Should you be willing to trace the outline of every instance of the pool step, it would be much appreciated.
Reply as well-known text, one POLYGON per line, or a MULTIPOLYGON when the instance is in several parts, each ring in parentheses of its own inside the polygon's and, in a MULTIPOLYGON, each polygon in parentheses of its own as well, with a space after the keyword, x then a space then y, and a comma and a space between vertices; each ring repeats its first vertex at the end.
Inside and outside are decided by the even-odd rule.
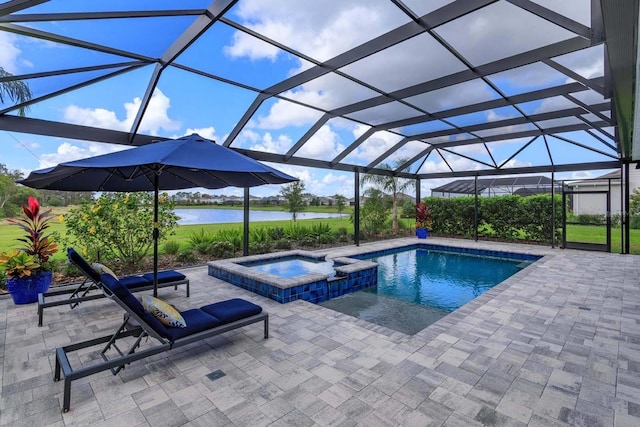
POLYGON ((516 268, 521 269, 523 269, 527 267, 536 261, 530 260, 526 260, 516 265, 516 268))

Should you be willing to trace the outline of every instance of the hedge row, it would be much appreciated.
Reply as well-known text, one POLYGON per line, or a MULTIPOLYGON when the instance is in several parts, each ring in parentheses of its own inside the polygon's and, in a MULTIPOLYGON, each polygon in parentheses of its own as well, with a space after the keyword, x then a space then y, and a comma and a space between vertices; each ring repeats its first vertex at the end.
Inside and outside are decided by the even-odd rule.
MULTIPOLYGON (((552 230, 552 198, 550 194, 524 197, 516 196, 482 197, 478 198, 478 229, 479 233, 505 239, 514 239, 523 238, 528 240, 546 242, 551 240, 552 230)), ((436 197, 427 197, 422 200, 430 207, 433 216, 432 231, 436 233, 448 235, 462 235, 466 237, 472 237, 475 232, 475 197, 440 198, 436 197)), ((557 237, 562 224, 562 197, 556 194, 555 207, 555 228, 557 237)))

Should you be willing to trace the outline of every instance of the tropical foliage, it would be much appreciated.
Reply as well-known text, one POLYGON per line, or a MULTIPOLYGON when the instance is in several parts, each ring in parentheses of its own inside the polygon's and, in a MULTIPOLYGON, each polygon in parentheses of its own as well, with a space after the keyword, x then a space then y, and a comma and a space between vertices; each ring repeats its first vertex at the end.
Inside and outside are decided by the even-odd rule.
MULTIPOLYGON (((398 198, 399 194, 415 188, 415 181, 413 180, 400 178, 392 175, 382 175, 364 174, 361 182, 361 186, 371 184, 378 189, 391 194, 392 198, 392 208, 393 212, 392 223, 392 229, 394 232, 398 230, 398 198)), ((399 159, 392 165, 384 163, 379 166, 380 169, 385 169, 393 172, 407 161, 404 159, 399 159)))
POLYGON ((17 239, 23 246, 8 253, 0 254, 0 263, 4 268, 7 277, 24 277, 36 272, 50 269, 49 258, 58 251, 58 246, 51 235, 47 233, 49 223, 52 218, 51 210, 41 211, 39 201, 30 195, 27 205, 21 206, 26 218, 8 219, 9 223, 19 227, 25 232, 25 236, 17 239))
MULTIPOLYGON (((84 201, 80 207, 71 209, 62 219, 66 225, 68 236, 67 243, 81 249, 90 258, 98 258, 120 264, 126 269, 135 269, 141 266, 141 262, 150 251, 153 243, 153 196, 149 193, 103 193, 96 201, 84 201)), ((159 203, 158 222, 161 240, 173 234, 178 218, 173 212, 173 204, 165 194, 161 194, 159 203)))
MULTIPOLYGON (((32 99, 32 94, 28 85, 22 80, 15 79, 13 75, 0 66, 0 76, 3 80, 0 83, 0 103, 4 103, 7 98, 17 104, 22 104, 32 99)), ((21 116, 25 116, 29 106, 23 106, 18 109, 18 114, 21 116)))
POLYGON ((365 233, 374 234, 378 234, 383 230, 388 217, 388 211, 384 201, 385 197, 384 193, 380 190, 375 188, 370 188, 365 193, 365 200, 360 210, 360 224, 361 228, 365 233))
POLYGON ((432 216, 431 211, 426 203, 419 202, 416 206, 415 210, 416 214, 416 221, 415 226, 416 228, 431 229, 432 225, 432 216))

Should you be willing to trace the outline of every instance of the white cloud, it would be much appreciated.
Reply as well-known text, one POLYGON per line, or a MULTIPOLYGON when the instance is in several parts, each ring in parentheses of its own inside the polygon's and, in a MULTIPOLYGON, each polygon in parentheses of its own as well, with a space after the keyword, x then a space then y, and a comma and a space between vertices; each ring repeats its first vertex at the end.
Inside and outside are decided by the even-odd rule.
MULTIPOLYGON (((64 113, 64 120, 74 124, 125 131, 129 131, 134 121, 141 104, 141 98, 135 97, 132 102, 128 102, 124 104, 126 116, 123 120, 119 119, 114 111, 109 110, 102 108, 88 108, 72 105, 65 108, 64 113)), ((181 126, 180 122, 170 119, 168 115, 168 111, 170 107, 170 100, 158 87, 154 92, 147 108, 138 132, 147 132, 156 136, 159 130, 170 131, 177 131, 181 126)))
POLYGON ((353 178, 344 174, 340 174, 329 172, 322 179, 323 184, 332 185, 338 184, 340 186, 346 185, 353 182, 353 178))
POLYGON ((393 133, 385 131, 380 131, 374 133, 355 150, 348 155, 343 161, 345 163, 350 163, 357 159, 361 160, 368 163, 374 160, 402 139, 402 137, 393 133))
POLYGON ((323 160, 331 160, 344 150, 345 146, 341 144, 339 135, 333 131, 329 125, 324 125, 303 145, 299 151, 295 153, 295 156, 305 157, 323 160))
POLYGON ((319 111, 280 99, 271 106, 267 115, 258 117, 254 127, 261 129, 282 129, 289 126, 304 126, 316 122, 323 114, 319 111))
POLYGON ((275 61, 280 49, 248 34, 237 30, 232 37, 232 45, 223 47, 223 52, 230 57, 247 57, 252 60, 267 59, 275 61))
MULTIPOLYGON (((187 128, 182 136, 186 136, 194 134, 197 134, 203 137, 216 142, 221 145, 223 139, 218 136, 215 132, 215 128, 212 126, 204 128, 187 128)), ((176 135, 171 138, 175 139, 180 137, 176 135)))
MULTIPOLYGON (((267 2, 260 0, 246 0, 239 3, 234 11, 244 25, 274 40, 284 43, 301 52, 322 61, 333 57, 364 42, 371 37, 388 31, 407 21, 407 17, 391 4, 380 0, 357 1, 327 0, 320 2, 308 2, 301 8, 296 0, 274 0, 267 2), (367 31, 363 31, 355 22, 366 22, 367 31)), ((232 45, 226 49, 227 54, 245 55, 254 59, 260 57, 272 59, 274 50, 262 44, 248 44, 244 37, 233 38, 232 45)))
POLYGON ((39 155, 39 168, 45 168, 54 166, 60 163, 105 154, 130 148, 123 146, 114 144, 87 142, 82 144, 82 145, 69 142, 64 142, 58 146, 55 153, 50 153, 39 155))
POLYGON ((272 137, 271 133, 267 132, 263 136, 260 141, 250 147, 251 150, 264 152, 271 153, 283 153, 287 151, 293 144, 291 139, 289 136, 281 134, 275 139, 272 137))
POLYGON ((21 66, 29 66, 32 64, 20 57, 22 51, 17 46, 17 37, 11 33, 0 31, 0 66, 6 71, 13 74, 19 73, 21 66))

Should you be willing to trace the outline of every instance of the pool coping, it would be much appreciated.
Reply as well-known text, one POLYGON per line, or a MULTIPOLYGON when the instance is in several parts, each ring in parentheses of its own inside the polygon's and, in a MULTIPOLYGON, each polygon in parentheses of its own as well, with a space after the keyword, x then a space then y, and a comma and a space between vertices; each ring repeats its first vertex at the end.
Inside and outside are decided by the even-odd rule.
POLYGON ((343 257, 329 258, 335 262, 342 264, 334 266, 335 272, 341 273, 331 280, 328 274, 322 273, 309 273, 290 278, 283 277, 257 270, 242 264, 271 260, 280 260, 295 257, 302 257, 311 258, 317 260, 325 260, 326 254, 301 250, 291 250, 280 252, 254 255, 211 261, 207 263, 208 267, 218 268, 233 274, 238 274, 253 280, 258 280, 280 289, 287 289, 304 284, 321 280, 329 280, 329 281, 338 280, 343 276, 377 266, 377 264, 372 262, 353 258, 343 257))

